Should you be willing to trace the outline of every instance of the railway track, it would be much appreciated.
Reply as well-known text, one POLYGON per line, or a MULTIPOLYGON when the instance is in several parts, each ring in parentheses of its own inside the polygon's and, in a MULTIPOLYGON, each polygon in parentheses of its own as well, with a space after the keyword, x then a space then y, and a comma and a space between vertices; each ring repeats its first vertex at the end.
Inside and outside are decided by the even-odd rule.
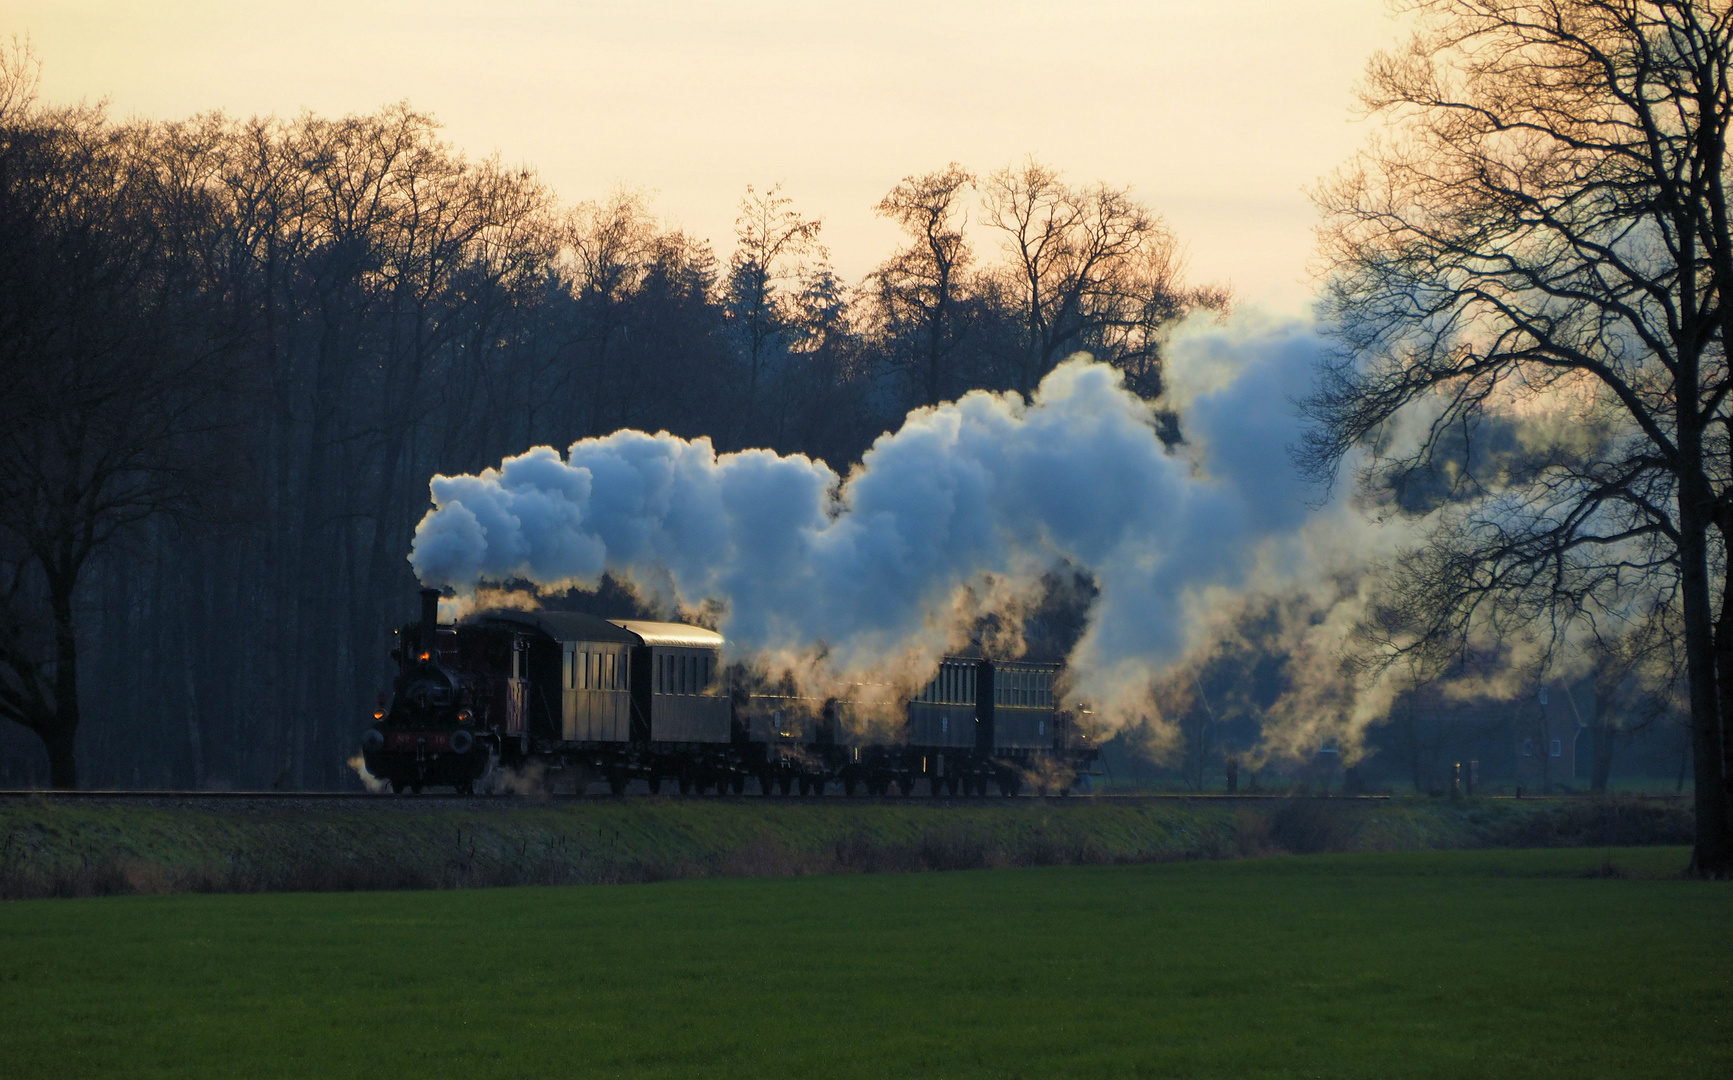
MULTIPOLYGON (((1235 802, 1256 803, 1291 799, 1292 795, 1267 793, 1237 793, 1075 794, 1067 797, 1027 795, 977 797, 912 795, 908 796, 845 796, 834 792, 821 797, 748 794, 732 795, 613 795, 606 793, 559 793, 530 796, 509 794, 463 795, 447 792, 396 795, 359 792, 108 790, 0 789, 0 800, 105 801, 162 801, 219 803, 364 801, 385 804, 412 803, 460 803, 501 804, 539 802, 606 802, 644 800, 707 802, 720 801, 821 806, 839 803, 898 805, 985 805, 1040 801, 1056 806, 1104 803, 1119 805, 1156 804, 1171 802, 1235 802)), ((1330 796, 1340 802, 1376 802, 1390 799, 1387 795, 1330 796)))
MULTIPOLYGON (((1282 793, 1207 793, 1077 794, 1066 797, 1042 797, 1027 793, 1008 797, 993 795, 981 798, 912 796, 846 796, 834 793, 821 797, 742 795, 613 795, 606 793, 526 795, 500 794, 470 796, 446 792, 396 795, 355 792, 106 790, 0 789, 0 802, 14 802, 35 799, 63 802, 170 802, 188 804, 282 804, 356 801, 384 805, 466 804, 494 806, 548 802, 569 803, 647 800, 757 803, 822 806, 843 803, 854 805, 957 805, 976 806, 1024 804, 1040 800, 1050 806, 1121 805, 1158 805, 1178 802, 1259 804, 1303 797, 1282 793)), ((1666 802, 1684 800, 1687 796, 1670 794, 1621 794, 1621 800, 1666 802)), ((1330 796, 1319 796, 1340 803, 1372 803, 1388 801, 1391 795, 1330 796)), ((1546 796, 1526 795, 1522 801, 1582 801, 1594 797, 1586 794, 1557 794, 1546 796)), ((1512 795, 1482 795, 1477 800, 1515 800, 1512 795)))

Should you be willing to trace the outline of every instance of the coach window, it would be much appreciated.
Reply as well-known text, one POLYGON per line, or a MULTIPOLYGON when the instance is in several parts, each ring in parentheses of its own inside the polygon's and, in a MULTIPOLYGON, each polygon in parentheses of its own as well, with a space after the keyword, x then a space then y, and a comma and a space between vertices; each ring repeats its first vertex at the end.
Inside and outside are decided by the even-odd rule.
POLYGON ((574 677, 575 668, 574 661, 574 654, 572 650, 568 649, 563 651, 563 682, 568 689, 575 688, 574 677))
POLYGON ((654 691, 659 694, 664 692, 664 662, 665 658, 658 654, 655 658, 654 679, 654 691))

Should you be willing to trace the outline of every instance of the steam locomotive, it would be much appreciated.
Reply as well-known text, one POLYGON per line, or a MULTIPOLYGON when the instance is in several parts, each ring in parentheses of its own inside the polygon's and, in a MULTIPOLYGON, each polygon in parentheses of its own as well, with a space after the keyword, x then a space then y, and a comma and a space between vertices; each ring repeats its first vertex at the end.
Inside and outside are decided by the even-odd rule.
POLYGON ((568 612, 501 610, 477 613, 452 626, 437 623, 438 590, 423 589, 420 621, 397 630, 397 676, 361 742, 367 771, 397 792, 444 786, 471 794, 498 769, 515 776, 565 774, 605 780, 616 796, 640 778, 653 794, 672 784, 681 792, 742 793, 751 779, 763 794, 821 795, 833 784, 847 794, 912 794, 922 784, 931 795, 985 795, 991 785, 1008 797, 1029 786, 1041 793, 1068 794, 1099 755, 1078 715, 1058 708, 1056 664, 947 655, 933 680, 910 700, 868 685, 825 700, 798 695, 792 686, 752 685, 743 669, 720 667, 721 634, 686 624, 613 619, 568 612))

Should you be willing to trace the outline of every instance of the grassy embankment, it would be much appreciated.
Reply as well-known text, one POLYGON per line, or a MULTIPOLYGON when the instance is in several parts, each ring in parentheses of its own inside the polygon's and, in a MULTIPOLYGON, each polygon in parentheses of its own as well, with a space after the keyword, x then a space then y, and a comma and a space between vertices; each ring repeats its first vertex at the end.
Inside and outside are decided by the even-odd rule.
POLYGON ((10 1077, 712 1076, 891 1077, 1666 1077, 1726 1075, 1733 1063, 1733 925, 1727 920, 1728 886, 1668 878, 1685 857, 1678 848, 1340 855, 1149 866, 991 870, 963 873, 684 881, 632 886, 320 895, 116 897, 6 904, 0 930, 0 1073, 10 1077))
POLYGON ((1140 803, 1019 800, 910 801, 635 799, 531 803, 508 799, 196 802, 0 799, 0 898, 189 891, 280 891, 634 882, 709 876, 784 876, 834 872, 1145 863, 1280 853, 1689 842, 1689 809, 1683 803, 1483 800, 1296 801, 1156 800, 1140 803))

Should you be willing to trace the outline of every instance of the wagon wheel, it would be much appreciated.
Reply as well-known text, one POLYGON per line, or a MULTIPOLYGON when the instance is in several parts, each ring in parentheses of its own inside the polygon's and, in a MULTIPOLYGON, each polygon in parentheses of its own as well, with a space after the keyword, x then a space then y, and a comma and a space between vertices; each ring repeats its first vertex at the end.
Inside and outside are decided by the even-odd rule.
POLYGON ((624 794, 627 786, 627 777, 621 773, 613 772, 607 777, 610 793, 614 796, 620 796, 624 794))
POLYGON ((844 778, 843 783, 844 793, 846 797, 851 797, 856 794, 857 786, 857 781, 852 775, 844 778))
POLYGON ((394 778, 390 782, 391 791, 395 794, 401 794, 407 786, 403 780, 394 778))
POLYGON ((800 796, 807 796, 811 794, 812 790, 812 783, 809 777, 802 775, 798 779, 798 791, 800 796))
MULTIPOLYGON (((778 784, 781 795, 788 796, 790 792, 793 782, 793 778, 787 775, 780 776, 778 784)), ((800 793, 805 794, 804 790, 800 793)))
POLYGON ((679 793, 683 795, 690 794, 692 789, 692 781, 689 775, 683 773, 678 780, 678 785, 679 793))
POLYGON ((944 779, 939 776, 931 776, 930 781, 931 796, 936 797, 942 797, 946 792, 946 784, 944 779))
POLYGON ((899 778, 897 782, 901 794, 906 797, 912 795, 915 785, 915 779, 911 776, 905 776, 899 778))
POLYGON ((650 775, 647 781, 649 790, 652 795, 659 794, 662 786, 662 777, 659 773, 650 775))

